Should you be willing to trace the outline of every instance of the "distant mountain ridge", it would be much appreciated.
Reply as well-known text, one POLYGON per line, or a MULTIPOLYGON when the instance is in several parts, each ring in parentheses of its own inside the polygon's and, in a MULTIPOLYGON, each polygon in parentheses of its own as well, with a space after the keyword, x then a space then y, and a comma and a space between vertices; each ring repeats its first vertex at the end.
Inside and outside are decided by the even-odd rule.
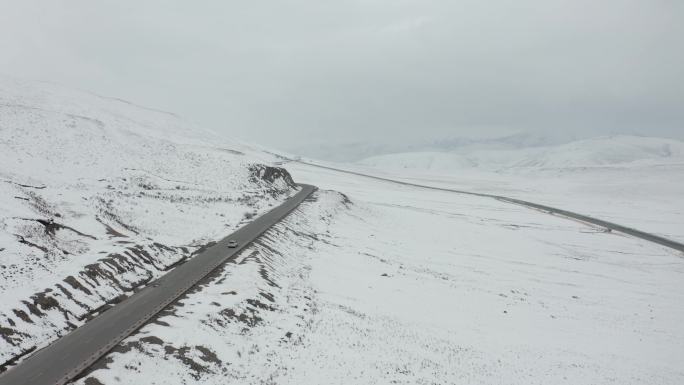
POLYGON ((417 169, 444 172, 452 172, 468 168, 477 168, 494 171, 533 169, 562 169, 586 167, 599 167, 640 164, 684 163, 684 142, 674 139, 620 135, 577 140, 559 144, 529 136, 522 135, 492 140, 450 143, 444 146, 452 151, 418 151, 379 155, 360 160, 358 164, 382 168, 407 169, 417 169))
POLYGON ((376 156, 397 153, 420 152, 450 152, 472 147, 502 148, 507 149, 516 148, 539 147, 566 143, 580 139, 578 135, 562 134, 551 134, 528 132, 523 132, 503 136, 476 138, 460 136, 449 137, 405 144, 393 143, 356 142, 345 143, 309 145, 291 149, 289 152, 311 158, 337 162, 354 162, 376 156))
POLYGON ((428 147, 436 149, 451 151, 473 146, 493 146, 503 148, 516 148, 539 147, 562 144, 577 140, 581 137, 567 134, 561 135, 551 135, 539 133, 525 132, 514 134, 489 138, 477 138, 459 137, 447 138, 433 141, 428 147))

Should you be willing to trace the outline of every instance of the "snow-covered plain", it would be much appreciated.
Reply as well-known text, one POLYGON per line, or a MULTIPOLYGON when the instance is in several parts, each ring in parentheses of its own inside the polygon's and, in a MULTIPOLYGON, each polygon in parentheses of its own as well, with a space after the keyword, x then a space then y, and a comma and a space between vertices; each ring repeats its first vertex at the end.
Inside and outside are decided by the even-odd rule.
POLYGON ((159 276, 206 245, 223 237, 252 217, 264 212, 297 191, 287 173, 261 165, 269 156, 243 145, 231 142, 192 126, 172 114, 147 109, 124 102, 50 84, 0 78, 0 298, 0 366, 53 340, 84 321, 106 304, 116 302, 132 290, 159 276))
POLYGON ((265 237, 151 325, 143 328, 76 382, 80 384, 348 384, 495 384, 598 384, 678 384, 684 382, 684 332, 680 327, 684 319, 684 257, 672 250, 587 225, 489 199, 392 184, 295 163, 286 165, 298 182, 314 183, 323 189, 265 237))

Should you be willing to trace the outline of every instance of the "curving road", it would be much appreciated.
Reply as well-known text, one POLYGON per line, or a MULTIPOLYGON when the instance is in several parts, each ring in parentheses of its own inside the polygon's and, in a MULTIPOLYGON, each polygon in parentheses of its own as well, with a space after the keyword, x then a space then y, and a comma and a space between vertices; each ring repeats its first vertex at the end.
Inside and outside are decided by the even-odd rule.
POLYGON ((629 235, 644 240, 658 244, 684 253, 684 244, 667 238, 618 224, 565 210, 518 199, 493 194, 477 193, 467 191, 423 185, 414 183, 400 181, 352 171, 321 165, 300 160, 286 158, 280 155, 273 154, 287 161, 296 162, 310 166, 364 177, 387 182, 403 185, 422 188, 490 198, 508 203, 515 204, 577 220, 629 235))
POLYGON ((219 242, 171 271, 124 301, 34 354, 0 376, 0 385, 9 385, 38 384, 43 385, 64 384, 75 377, 167 306, 177 299, 218 266, 234 258, 244 248, 295 209, 315 191, 316 187, 309 185, 300 185, 301 190, 282 204, 254 220, 219 242), (236 241, 239 247, 227 248, 228 241, 236 241))

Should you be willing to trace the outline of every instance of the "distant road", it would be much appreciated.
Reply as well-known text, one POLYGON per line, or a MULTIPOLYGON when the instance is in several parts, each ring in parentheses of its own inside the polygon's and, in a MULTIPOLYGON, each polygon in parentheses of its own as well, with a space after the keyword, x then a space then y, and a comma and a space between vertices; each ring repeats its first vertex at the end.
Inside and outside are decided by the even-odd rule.
POLYGON ((515 204, 577 220, 606 228, 612 231, 617 231, 644 240, 658 244, 684 253, 684 244, 656 235, 607 221, 565 210, 518 199, 498 195, 479 193, 453 189, 436 187, 407 182, 341 169, 321 165, 300 160, 286 158, 279 155, 277 156, 286 160, 324 169, 345 173, 397 184, 428 189, 471 195, 495 199, 507 203, 515 204))
POLYGON ((61 385, 72 379, 104 355, 126 337, 130 335, 163 309, 181 296, 212 271, 225 262, 235 258, 240 251, 299 206, 316 188, 310 185, 300 185, 301 191, 279 206, 249 223, 202 253, 197 255, 150 284, 145 288, 26 359, 0 376, 0 385, 61 385), (229 241, 236 241, 239 247, 231 248, 227 246, 229 241))

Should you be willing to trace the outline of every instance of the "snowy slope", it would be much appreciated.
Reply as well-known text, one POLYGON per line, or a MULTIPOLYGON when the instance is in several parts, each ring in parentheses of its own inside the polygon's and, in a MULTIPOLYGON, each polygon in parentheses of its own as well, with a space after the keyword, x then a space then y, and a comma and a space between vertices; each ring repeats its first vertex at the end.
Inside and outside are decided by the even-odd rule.
POLYGON ((124 101, 101 97, 51 84, 0 78, 0 297, 0 365, 34 349, 75 327, 107 304, 156 277, 209 243, 226 235, 250 218, 263 212, 295 192, 296 186, 284 170, 263 166, 268 156, 189 125, 172 114, 143 108, 124 101))

